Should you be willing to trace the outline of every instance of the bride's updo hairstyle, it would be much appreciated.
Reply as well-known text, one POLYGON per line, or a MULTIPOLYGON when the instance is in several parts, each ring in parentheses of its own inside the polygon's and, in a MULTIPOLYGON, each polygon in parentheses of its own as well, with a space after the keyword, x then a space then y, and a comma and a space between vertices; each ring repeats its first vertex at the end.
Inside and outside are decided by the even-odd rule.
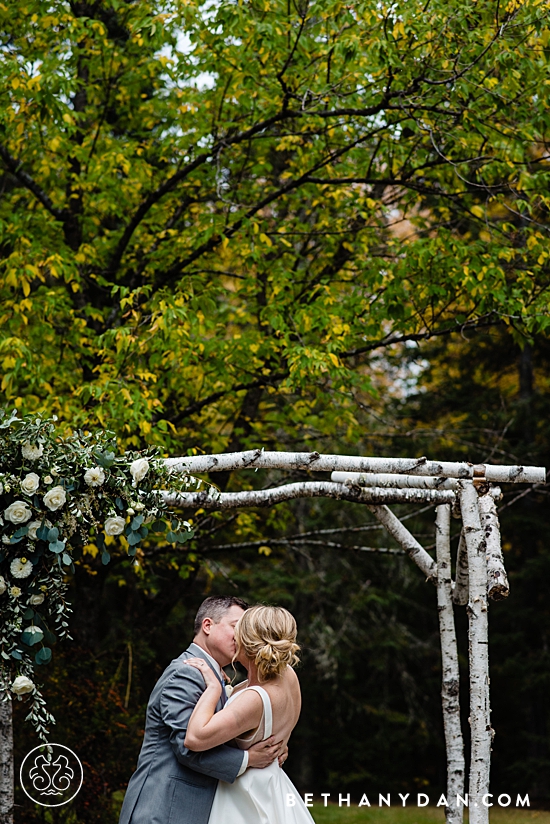
POLYGON ((299 661, 296 654, 300 648, 296 642, 297 628, 294 618, 285 608, 259 605, 247 609, 239 620, 235 628, 235 639, 238 653, 243 650, 248 658, 254 661, 258 669, 259 681, 267 681, 279 676, 288 666, 295 667, 299 661))

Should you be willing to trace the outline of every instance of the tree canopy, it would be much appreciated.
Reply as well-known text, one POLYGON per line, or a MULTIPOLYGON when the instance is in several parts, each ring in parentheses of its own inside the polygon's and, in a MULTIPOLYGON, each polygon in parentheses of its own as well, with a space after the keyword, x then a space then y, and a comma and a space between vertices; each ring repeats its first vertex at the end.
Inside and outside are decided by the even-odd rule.
POLYGON ((153 440, 174 451, 196 447, 211 451, 263 443, 291 445, 335 435, 352 444, 364 423, 362 409, 385 383, 379 369, 392 345, 501 324, 521 341, 548 327, 549 255, 547 241, 548 177, 548 21, 545 2, 435 0, 391 3, 258 0, 235 2, 29 0, 22 8, 0 3, 2 98, 0 114, 1 203, 0 340, 5 398, 25 410, 45 409, 71 425, 108 426, 134 447, 153 440))

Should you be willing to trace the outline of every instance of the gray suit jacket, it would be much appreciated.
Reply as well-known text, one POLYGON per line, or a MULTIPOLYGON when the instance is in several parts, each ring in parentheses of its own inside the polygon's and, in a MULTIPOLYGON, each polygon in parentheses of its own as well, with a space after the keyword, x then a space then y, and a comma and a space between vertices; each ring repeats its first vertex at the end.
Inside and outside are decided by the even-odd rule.
MULTIPOLYGON (((207 659, 201 648, 194 644, 168 666, 153 689, 147 708, 145 734, 136 769, 130 780, 118 824, 207 824, 218 780, 233 783, 242 765, 244 756, 241 750, 224 745, 199 753, 192 752, 183 745, 190 716, 205 687, 204 679, 197 669, 183 664, 185 658, 196 657, 207 659)), ((222 708, 224 702, 221 698, 215 711, 222 708)))

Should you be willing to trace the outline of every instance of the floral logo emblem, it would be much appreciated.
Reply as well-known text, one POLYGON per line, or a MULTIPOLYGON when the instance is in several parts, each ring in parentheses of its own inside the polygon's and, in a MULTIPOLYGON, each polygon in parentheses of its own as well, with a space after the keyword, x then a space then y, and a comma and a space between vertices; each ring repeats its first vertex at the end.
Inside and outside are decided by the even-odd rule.
POLYGON ((34 802, 42 806, 51 807, 62 806, 72 800, 78 793, 82 785, 83 777, 83 769, 79 758, 72 750, 61 744, 52 743, 38 746, 29 752, 23 761, 20 771, 21 786, 28 797, 34 802))

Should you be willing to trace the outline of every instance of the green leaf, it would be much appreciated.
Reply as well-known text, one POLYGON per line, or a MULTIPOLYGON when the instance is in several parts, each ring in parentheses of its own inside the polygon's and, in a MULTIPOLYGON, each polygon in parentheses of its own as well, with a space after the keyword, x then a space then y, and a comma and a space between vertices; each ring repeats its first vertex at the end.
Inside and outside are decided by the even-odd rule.
POLYGON ((152 524, 150 528, 152 532, 158 533, 162 533, 165 532, 167 527, 165 522, 161 521, 162 520, 157 520, 152 524))
POLYGON ((39 665, 48 663, 52 657, 52 653, 51 649, 47 647, 44 647, 36 653, 34 660, 39 665))
POLYGON ((42 524, 37 530, 36 534, 38 539, 45 541, 49 540, 49 535, 50 529, 44 524, 42 524))
POLYGON ((140 514, 134 517, 131 523, 131 529, 135 531, 138 531, 141 526, 142 525, 144 520, 144 516, 140 514))
POLYGON ((107 565, 110 561, 111 555, 110 557, 110 553, 106 550, 103 550, 101 558, 102 562, 103 565, 107 565))
POLYGON ((141 541, 142 537, 140 533, 138 532, 131 531, 127 537, 127 540, 130 545, 136 545, 141 541))
POLYGON ((58 554, 64 551, 66 542, 64 541, 49 542, 49 550, 54 553, 58 554))
POLYGON ((22 642, 31 647, 33 644, 41 642, 44 636, 43 631, 37 627, 25 630, 22 634, 21 637, 22 642))

